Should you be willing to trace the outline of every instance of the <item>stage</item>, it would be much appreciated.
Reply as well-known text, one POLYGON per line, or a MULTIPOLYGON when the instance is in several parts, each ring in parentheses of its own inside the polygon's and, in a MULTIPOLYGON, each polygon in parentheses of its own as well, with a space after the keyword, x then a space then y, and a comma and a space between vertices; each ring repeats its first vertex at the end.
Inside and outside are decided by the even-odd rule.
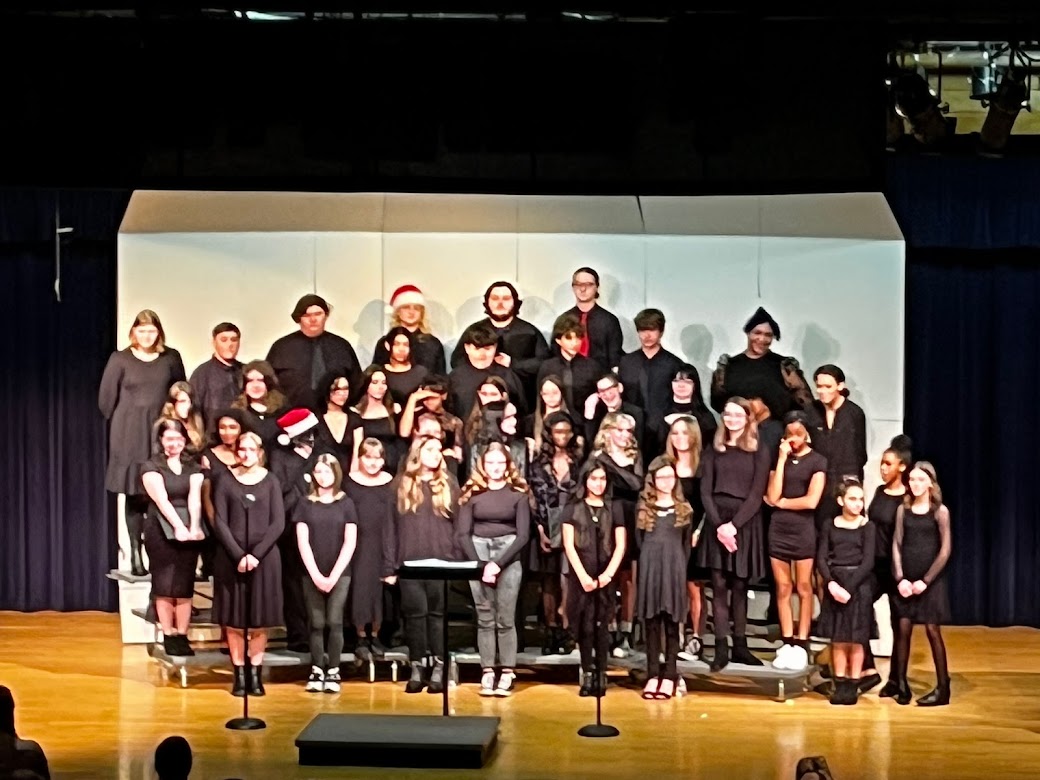
MULTIPOLYGON (((20 736, 39 741, 47 753, 53 778, 151 779, 153 749, 166 735, 185 735, 196 754, 192 778, 221 779, 510 777, 514 778, 714 778, 791 780, 798 757, 825 754, 836 780, 859 778, 988 778, 1036 778, 1040 756, 1040 631, 1029 629, 950 628, 945 632, 953 680, 953 704, 929 710, 878 699, 875 690, 853 707, 835 707, 813 692, 780 704, 767 698, 727 694, 696 694, 668 702, 642 701, 637 688, 613 684, 603 702, 604 721, 620 728, 620 738, 588 741, 575 735, 579 727, 594 720, 594 699, 579 699, 572 672, 540 677, 522 671, 517 691, 509 699, 479 698, 472 669, 450 696, 454 714, 501 717, 498 745, 482 771, 299 766, 294 739, 320 713, 440 714, 441 696, 403 693, 403 683, 367 682, 367 674, 346 677, 341 694, 308 694, 303 688, 306 667, 275 669, 264 698, 251 700, 250 713, 267 721, 266 731, 234 732, 224 729, 225 721, 241 712, 241 700, 230 696, 230 673, 211 673, 184 689, 167 679, 143 647, 121 644, 118 615, 95 613, 0 613, 0 683, 11 687, 16 701, 16 723, 20 736)), ((916 696, 925 693, 934 683, 926 637, 920 628, 915 634, 910 679, 916 696)))

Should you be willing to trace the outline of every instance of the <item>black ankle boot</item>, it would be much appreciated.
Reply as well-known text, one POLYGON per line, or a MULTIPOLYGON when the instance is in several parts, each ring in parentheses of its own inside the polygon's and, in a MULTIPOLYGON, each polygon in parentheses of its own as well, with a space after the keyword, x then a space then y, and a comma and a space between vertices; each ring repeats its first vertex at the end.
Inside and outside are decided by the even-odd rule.
POLYGON ((938 683, 934 689, 917 700, 917 705, 924 707, 944 706, 950 704, 950 681, 947 679, 938 683))
POLYGON ((245 666, 233 666, 234 676, 232 694, 233 696, 240 697, 244 696, 246 691, 246 681, 245 666))
POLYGON ((763 662, 752 654, 748 648, 747 640, 746 636, 733 636, 733 648, 732 661, 738 663, 751 666, 764 666, 763 662))
POLYGON ((425 658, 422 661, 411 661, 411 675, 406 685, 405 690, 406 693, 416 693, 421 692, 426 685, 424 669, 425 663, 425 658))
POLYGON ((912 699, 912 692, 907 679, 904 677, 897 681, 897 691, 893 698, 894 698, 898 705, 908 705, 912 699))
POLYGON ((582 682, 579 691, 579 696, 586 697, 593 695, 594 675, 590 672, 583 673, 582 682))
POLYGON ((541 650, 543 656, 554 655, 557 651, 559 640, 558 629, 554 626, 546 626, 543 635, 543 642, 541 650))
POLYGON ((858 697, 858 681, 853 679, 845 678, 835 678, 834 683, 834 691, 830 699, 831 705, 853 705, 857 703, 858 697))
POLYGON ((900 690, 900 687, 898 679, 894 677, 890 677, 889 681, 882 687, 878 694, 879 698, 891 698, 897 696, 900 690))
POLYGON ((728 638, 724 637, 716 637, 714 655, 710 665, 710 672, 718 672, 725 668, 729 663, 730 658, 729 651, 728 638))
POLYGON ((249 683, 249 692, 251 696, 265 696, 265 691, 262 680, 262 665, 250 666, 249 683))

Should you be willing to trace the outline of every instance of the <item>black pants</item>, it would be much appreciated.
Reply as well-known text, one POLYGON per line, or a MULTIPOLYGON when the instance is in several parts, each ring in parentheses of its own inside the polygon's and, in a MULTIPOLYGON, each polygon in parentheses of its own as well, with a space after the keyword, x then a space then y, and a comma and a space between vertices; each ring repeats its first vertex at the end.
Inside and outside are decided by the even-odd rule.
POLYGON ((607 627, 614 614, 613 582, 605 588, 599 588, 587 594, 578 582, 576 577, 570 576, 568 580, 568 588, 566 610, 570 628, 578 643, 582 669, 588 673, 594 672, 593 649, 599 662, 599 671, 605 674, 609 650, 609 635, 607 627))
POLYGON ((295 524, 289 524, 292 533, 283 533, 278 542, 282 565, 283 614, 286 630, 286 643, 291 648, 301 645, 308 645, 309 635, 308 611, 303 589, 303 580, 307 574, 300 555, 297 539, 295 535, 295 524))
POLYGON ((310 636, 309 642, 312 664, 323 669, 334 669, 339 667, 344 643, 343 620, 345 603, 349 592, 350 576, 342 576, 330 592, 324 593, 317 588, 309 576, 305 575, 301 584, 309 614, 310 636), (326 650, 323 636, 328 628, 327 667, 325 663, 326 650))
POLYGON ((679 650, 679 623, 663 612, 656 616, 645 620, 647 663, 647 669, 648 677, 660 677, 673 680, 677 680, 677 658, 679 650), (664 662, 662 666, 659 659, 662 649, 662 633, 664 640, 664 662))
POLYGON ((748 580, 729 572, 718 569, 712 569, 712 604, 715 637, 730 637, 730 624, 732 620, 732 635, 739 637, 746 637, 748 580))
POLYGON ((413 662, 430 655, 440 656, 443 652, 444 638, 444 613, 446 606, 444 596, 444 583, 437 580, 422 580, 400 579, 401 609, 404 622, 404 630, 410 658, 413 662))

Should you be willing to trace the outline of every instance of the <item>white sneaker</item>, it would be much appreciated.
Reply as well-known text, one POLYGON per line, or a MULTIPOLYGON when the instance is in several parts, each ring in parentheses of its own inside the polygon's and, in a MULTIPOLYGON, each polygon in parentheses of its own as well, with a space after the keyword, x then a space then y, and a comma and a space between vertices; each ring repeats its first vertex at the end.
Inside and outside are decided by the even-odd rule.
POLYGON ((506 697, 511 696, 514 686, 516 677, 515 672, 504 672, 500 675, 497 686, 495 687, 494 694, 500 697, 506 697))
POLYGON ((305 690, 309 692, 322 692, 324 689, 324 672, 320 667, 312 666, 312 671, 308 679, 305 690))
POLYGON ((479 690, 479 695, 484 696, 492 696, 496 695, 495 684, 495 672, 490 670, 483 673, 481 679, 481 686, 479 690))
POLYGON ((690 634, 682 650, 678 653, 678 657, 689 662, 694 662, 699 660, 703 645, 699 636, 690 634))
POLYGON ((338 693, 341 689, 341 684, 340 669, 337 667, 326 671, 324 685, 324 691, 328 693, 338 693))
POLYGON ((800 646, 792 646, 785 658, 785 669, 792 671, 804 671, 808 665, 808 654, 805 649, 800 646))
POLYGON ((778 649, 772 662, 773 668, 784 670, 789 669, 787 665, 790 652, 794 649, 794 646, 786 643, 778 649))

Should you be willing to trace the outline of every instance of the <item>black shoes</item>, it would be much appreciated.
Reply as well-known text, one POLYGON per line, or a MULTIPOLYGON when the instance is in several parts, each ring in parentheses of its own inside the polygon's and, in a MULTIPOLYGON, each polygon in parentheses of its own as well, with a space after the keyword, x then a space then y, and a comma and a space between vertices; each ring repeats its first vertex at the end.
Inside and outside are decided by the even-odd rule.
POLYGON ((579 696, 584 697, 588 697, 594 695, 594 675, 590 672, 584 672, 582 678, 582 682, 579 691, 579 696))
POLYGON ((718 672, 725 668, 729 662, 729 646, 727 637, 716 637, 715 649, 713 658, 710 665, 710 672, 718 672))
POLYGON ((262 681, 262 666, 251 666, 249 670, 249 694, 252 696, 263 696, 266 694, 262 681))
POLYGON ((233 666, 234 678, 232 691, 232 695, 238 697, 244 697, 246 690, 246 674, 244 666, 233 666))
POLYGON ((444 674, 445 670, 445 665, 443 660, 431 656, 430 661, 432 668, 427 688, 427 692, 433 694, 438 694, 443 693, 445 684, 444 674))
POLYGON ((882 678, 879 673, 875 673, 861 677, 858 683, 858 688, 859 692, 864 693, 869 691, 881 683, 882 678))
POLYGON ((904 705, 909 704, 912 698, 912 693, 906 678, 897 678, 891 677, 879 693, 879 698, 894 698, 897 704, 904 705))
POLYGON ((188 657, 196 655, 185 635, 171 634, 163 636, 163 645, 165 653, 169 656, 178 657, 188 657))
POLYGON ((947 679, 945 682, 940 682, 934 689, 917 700, 917 705, 924 707, 944 706, 950 704, 950 683, 947 679))
POLYGON ((739 663, 750 666, 762 666, 765 664, 750 652, 748 645, 746 636, 733 636, 733 645, 732 662, 739 663))
POLYGON ((834 686, 830 701, 831 705, 856 705, 858 697, 858 680, 840 677, 834 679, 834 686))
POLYGON ((417 693, 422 691, 426 687, 425 670, 425 658, 421 661, 411 661, 411 674, 410 678, 406 684, 405 693, 417 693))

